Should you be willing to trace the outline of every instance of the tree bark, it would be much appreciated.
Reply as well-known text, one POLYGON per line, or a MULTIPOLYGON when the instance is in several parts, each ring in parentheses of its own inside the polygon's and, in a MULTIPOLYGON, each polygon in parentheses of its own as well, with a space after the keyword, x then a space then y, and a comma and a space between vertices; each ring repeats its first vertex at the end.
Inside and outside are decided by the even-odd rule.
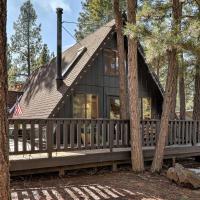
POLYGON ((172 48, 174 49, 168 51, 168 69, 167 80, 166 85, 164 98, 163 109, 161 120, 160 128, 160 132, 158 136, 157 144, 156 145, 156 149, 152 165, 151 170, 153 172, 158 172, 161 170, 163 162, 164 151, 165 145, 166 140, 168 132, 168 127, 171 110, 171 105, 173 100, 172 96, 174 89, 175 91, 176 79, 176 75, 174 72, 175 69, 176 71, 176 49, 172 48))
POLYGON ((196 120, 200 120, 200 60, 198 60, 196 66, 195 81, 195 87, 194 102, 193 115, 193 119, 196 120))
POLYGON ((185 71, 184 66, 183 53, 181 53, 181 61, 179 67, 179 90, 180 106, 180 114, 179 118, 182 120, 185 120, 186 107, 185 98, 185 71))
POLYGON ((8 200, 10 195, 9 188, 9 164, 8 149, 8 145, 7 114, 7 104, 6 106, 7 98, 7 71, 6 46, 7 40, 6 35, 6 31, 7 9, 7 1, 5 0, 0 0, 0 199, 3 200, 8 200))
MULTIPOLYGON (((131 155, 132 165, 133 171, 138 172, 142 172, 144 169, 144 165, 142 147, 142 141, 140 131, 140 122, 139 111, 138 104, 139 106, 138 97, 138 75, 137 54, 137 39, 135 38, 130 38, 129 36, 128 41, 128 77, 129 99, 130 120, 131 142, 131 155)), ((127 0, 128 14, 128 22, 134 24, 136 24, 136 5, 137 1, 135 0, 127 0)))
POLYGON ((120 118, 123 119, 127 119, 128 117, 127 107, 125 102, 127 102, 127 97, 126 78, 126 74, 125 57, 124 40, 123 31, 122 33, 123 24, 122 15, 120 11, 119 4, 119 0, 113 0, 114 11, 116 28, 117 36, 117 43, 118 55, 119 73, 119 88, 120 106, 120 118))
MULTIPOLYGON (((193 120, 200 120, 200 55, 198 54, 196 58, 196 64, 195 69, 196 67, 195 78, 195 89, 194 98, 193 115, 193 120)), ((198 10, 200 13, 200 0, 196 1, 196 2, 198 5, 198 10)), ((200 19, 200 15, 198 15, 199 21, 200 19)))
MULTIPOLYGON (((173 103, 173 99, 172 95, 174 94, 173 91, 176 90, 177 78, 177 74, 175 73, 177 66, 177 51, 173 44, 171 48, 167 50, 168 60, 168 70, 167 79, 164 98, 163 109, 161 120, 160 131, 157 142, 156 147, 154 158, 152 163, 151 170, 153 172, 158 172, 161 170, 163 162, 164 152, 166 140, 168 133, 168 126, 170 117, 170 113, 172 109, 171 103, 172 104, 173 103)), ((178 34, 179 27, 180 4, 179 0, 172 0, 173 4, 172 8, 173 16, 173 24, 172 31, 175 31, 175 34, 178 34)))
MULTIPOLYGON (((176 80, 175 85, 175 90, 174 90, 172 95, 173 101, 172 99, 171 113, 171 117, 170 117, 172 120, 176 118, 177 117, 176 112, 177 96, 178 83, 179 73, 179 59, 176 59, 176 68, 174 72, 176 76, 175 75, 176 80)), ((174 2, 174 25, 175 23, 174 29, 175 35, 179 35, 178 34, 181 30, 181 24, 182 8, 182 4, 183 3, 179 2, 174 1, 173 4, 174 2)))
POLYGON ((176 80, 175 81, 174 89, 173 89, 172 93, 172 97, 171 110, 170 119, 173 120, 176 118, 176 108, 177 98, 177 94, 178 78, 178 72, 179 74, 178 65, 178 59, 176 59, 176 68, 174 70, 174 76, 176 80))

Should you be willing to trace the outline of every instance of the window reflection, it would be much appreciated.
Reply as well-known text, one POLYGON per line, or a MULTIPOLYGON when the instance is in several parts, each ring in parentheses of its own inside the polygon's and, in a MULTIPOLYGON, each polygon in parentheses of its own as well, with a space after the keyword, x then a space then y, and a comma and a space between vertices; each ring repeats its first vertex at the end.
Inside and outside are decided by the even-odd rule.
POLYGON ((85 105, 85 95, 83 94, 76 94, 75 96, 74 94, 73 101, 73 117, 76 118, 85 118, 86 114, 85 105))
POLYGON ((110 108, 110 119, 120 119, 120 101, 118 97, 109 97, 110 105, 109 104, 110 108))
POLYGON ((115 76, 119 74, 119 67, 118 62, 117 51, 115 51, 111 49, 104 49, 105 66, 105 74, 108 75, 113 75, 115 76))
POLYGON ((142 97, 144 98, 139 98, 139 112, 141 119, 151 119, 151 106, 152 108, 151 98, 149 97, 142 97))
POLYGON ((73 97, 73 117, 76 118, 87 118, 89 119, 98 118, 98 97, 97 95, 89 94, 75 94, 73 97))
POLYGON ((142 99, 143 105, 143 119, 151 119, 151 98, 144 98, 142 99))

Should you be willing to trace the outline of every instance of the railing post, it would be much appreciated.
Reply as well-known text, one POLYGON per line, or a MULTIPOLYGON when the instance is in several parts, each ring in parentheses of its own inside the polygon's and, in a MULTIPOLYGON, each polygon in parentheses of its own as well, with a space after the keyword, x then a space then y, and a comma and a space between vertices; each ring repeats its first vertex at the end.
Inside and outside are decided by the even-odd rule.
POLYGON ((193 122, 192 135, 192 142, 193 144, 191 145, 196 145, 197 141, 197 121, 195 121, 193 122))
POLYGON ((114 123, 112 119, 109 124, 109 137, 110 151, 111 153, 113 150, 113 146, 114 132, 114 123))
POLYGON ((102 143, 103 149, 106 148, 107 145, 106 142, 107 128, 107 124, 106 120, 103 120, 102 123, 102 143))
POLYGON ((48 158, 52 158, 52 139, 53 127, 53 123, 52 122, 48 120, 47 123, 47 146, 48 158))
POLYGON ((18 127, 19 125, 17 121, 14 121, 14 129, 13 134, 14 132, 14 152, 17 153, 18 151, 18 127))
POLYGON ((35 148, 35 121, 33 120, 30 121, 31 128, 30 135, 31 133, 30 137, 31 143, 31 152, 34 152, 35 148))
POLYGON ((197 143, 200 143, 200 121, 197 121, 197 143))

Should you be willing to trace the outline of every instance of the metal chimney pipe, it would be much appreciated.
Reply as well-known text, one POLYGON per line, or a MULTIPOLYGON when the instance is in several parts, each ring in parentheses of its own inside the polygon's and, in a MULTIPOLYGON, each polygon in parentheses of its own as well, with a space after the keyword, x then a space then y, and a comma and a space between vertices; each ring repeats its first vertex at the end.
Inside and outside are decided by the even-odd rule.
POLYGON ((62 65, 61 67, 62 63, 62 18, 63 10, 62 8, 58 8, 56 9, 57 15, 57 66, 56 64, 57 72, 56 80, 57 84, 57 88, 59 88, 61 86, 63 78, 62 75, 62 65))

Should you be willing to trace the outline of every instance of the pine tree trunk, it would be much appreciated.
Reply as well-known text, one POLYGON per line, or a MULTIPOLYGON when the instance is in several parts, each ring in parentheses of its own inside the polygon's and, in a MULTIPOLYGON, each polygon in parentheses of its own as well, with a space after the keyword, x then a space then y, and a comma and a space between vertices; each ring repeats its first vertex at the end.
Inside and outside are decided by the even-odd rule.
MULTIPOLYGON (((137 39, 128 38, 128 77, 129 99, 130 121, 131 143, 131 155, 132 165, 133 171, 138 172, 142 172, 144 169, 144 165, 142 147, 142 141, 140 131, 140 121, 138 105, 139 105, 138 100, 138 76, 137 55, 137 39)), ((136 24, 136 0, 127 0, 128 10, 128 22, 134 24, 136 24)))
MULTIPOLYGON (((178 32, 182 31, 181 30, 181 24, 182 8, 182 3, 177 1, 175 1, 173 2, 174 6, 174 23, 175 25, 174 30, 176 35, 178 35, 178 32)), ((177 63, 176 64, 176 68, 174 72, 176 76, 175 75, 176 80, 175 85, 175 90, 174 90, 172 95, 173 101, 172 99, 171 114, 170 119, 172 119, 172 120, 176 118, 176 111, 177 95, 178 84, 179 70, 179 61, 180 60, 176 59, 177 63)))
POLYGON ((185 74, 183 58, 183 53, 181 53, 181 62, 180 62, 181 64, 179 66, 179 90, 180 106, 180 114, 179 118, 182 120, 185 120, 186 107, 185 98, 185 77, 184 73, 185 74))
POLYGON ((172 96, 174 89, 175 91, 176 79, 176 75, 174 72, 175 69, 176 71, 176 49, 171 49, 173 50, 168 51, 168 69, 167 80, 166 85, 164 98, 163 109, 161 120, 160 128, 160 132, 158 136, 157 144, 156 145, 156 149, 152 165, 151 170, 153 172, 158 172, 161 170, 163 162, 164 151, 165 145, 166 140, 168 132, 168 127, 171 109, 171 105, 173 100, 172 96))
MULTIPOLYGON (((168 61, 168 70, 167 79, 164 98, 163 109, 161 120, 160 128, 160 132, 158 136, 154 158, 152 163, 151 170, 153 172, 159 172, 162 168, 166 139, 168 134, 168 126, 170 117, 170 113, 172 109, 173 98, 172 95, 174 95, 174 91, 176 90, 177 84, 177 74, 175 73, 177 66, 177 52, 176 48, 172 46, 172 48, 168 50, 167 49, 168 61)), ((179 0, 172 0, 173 4, 172 8, 173 16, 173 31, 175 31, 175 34, 178 34, 178 30, 180 30, 178 27, 180 20, 179 15, 180 17, 180 4, 179 0)))
POLYGON ((193 119, 196 120, 200 120, 200 62, 197 62, 196 68, 195 79, 195 87, 194 102, 193 115, 193 119))
POLYGON ((174 88, 172 92, 172 99, 171 110, 170 119, 173 120, 176 118, 176 110, 177 94, 178 78, 178 72, 179 74, 178 70, 179 72, 178 67, 178 59, 176 59, 176 67, 174 72, 175 80, 176 78, 174 88))
POLYGON ((127 107, 125 103, 122 102, 127 102, 127 95, 126 80, 126 76, 125 57, 124 40, 123 31, 122 33, 123 23, 122 16, 120 11, 119 4, 119 0, 113 0, 115 18, 117 37, 117 43, 118 55, 119 73, 119 89, 120 105, 120 115, 121 119, 127 119, 127 107))
MULTIPOLYGON (((195 88, 194 99, 193 114, 193 120, 200 120, 200 55, 197 55, 197 56, 196 60, 197 58, 195 69, 196 67, 195 78, 195 88)), ((200 1, 199 3, 196 1, 198 5, 198 9, 200 13, 200 1)), ((198 17, 200 18, 200 14, 198 17)))
POLYGON ((8 200, 9 198, 9 166, 8 147, 8 143, 7 116, 7 104, 6 106, 7 98, 7 72, 6 45, 6 31, 7 5, 7 1, 5 0, 0 0, 0 199, 3 200, 8 200))

